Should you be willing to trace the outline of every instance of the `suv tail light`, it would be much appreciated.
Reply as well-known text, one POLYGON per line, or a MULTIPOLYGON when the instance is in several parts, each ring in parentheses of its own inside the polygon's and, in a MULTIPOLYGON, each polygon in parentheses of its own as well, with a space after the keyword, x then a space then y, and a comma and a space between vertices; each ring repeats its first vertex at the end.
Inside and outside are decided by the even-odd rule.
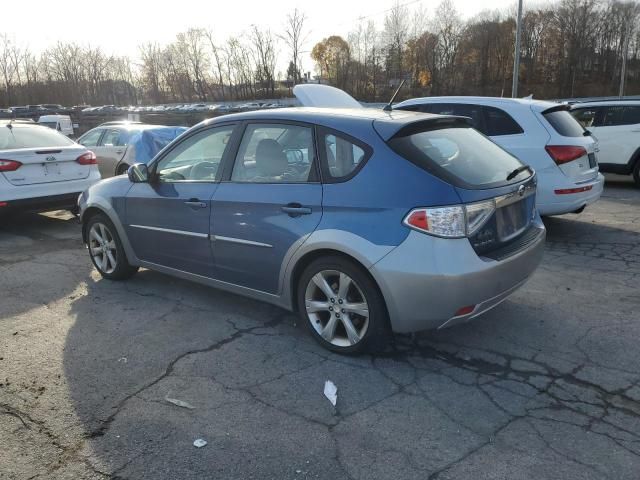
POLYGON ((405 218, 403 223, 410 228, 439 237, 452 238, 461 238, 473 235, 491 216, 495 210, 495 200, 491 200, 471 204, 426 208, 418 208, 411 211, 405 218))
POLYGON ((95 165, 97 164, 97 160, 96 156, 92 151, 88 151, 88 152, 80 156, 76 159, 76 162, 82 165, 95 165))
POLYGON ((17 170, 22 164, 21 162, 10 160, 0 160, 0 172, 8 172, 17 170))
POLYGON ((585 148, 580 146, 555 146, 549 145, 545 147, 547 152, 551 157, 557 165, 561 165, 570 162, 588 154, 585 148))

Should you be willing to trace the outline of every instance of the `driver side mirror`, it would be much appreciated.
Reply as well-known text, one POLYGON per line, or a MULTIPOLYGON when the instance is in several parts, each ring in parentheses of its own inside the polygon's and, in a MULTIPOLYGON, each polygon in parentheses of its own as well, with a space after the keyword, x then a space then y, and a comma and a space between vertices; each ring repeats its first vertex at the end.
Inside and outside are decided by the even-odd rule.
POLYGON ((130 167, 127 171, 128 179, 133 183, 147 183, 149 180, 149 173, 147 165, 142 163, 136 163, 130 167))

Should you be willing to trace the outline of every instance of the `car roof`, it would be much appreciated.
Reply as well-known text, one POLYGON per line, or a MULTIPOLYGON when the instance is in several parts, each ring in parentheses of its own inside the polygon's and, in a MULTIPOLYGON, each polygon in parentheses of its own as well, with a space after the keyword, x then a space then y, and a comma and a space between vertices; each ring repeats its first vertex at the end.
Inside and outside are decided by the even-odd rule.
POLYGON ((99 125, 93 128, 106 128, 127 130, 139 130, 158 127, 166 127, 163 125, 158 125, 138 123, 118 123, 114 124, 108 122, 99 125))
POLYGON ((609 100, 607 101, 603 100, 601 101, 593 101, 577 102, 572 104, 571 107, 572 109, 579 108, 584 108, 602 106, 640 106, 640 100, 609 100))
POLYGON ((416 122, 431 121, 446 118, 463 118, 458 116, 432 114, 408 111, 385 111, 381 109, 367 108, 352 108, 291 107, 287 108, 260 110, 231 114, 206 120, 195 127, 215 124, 242 121, 284 121, 303 122, 340 130, 346 133, 359 128, 374 128, 385 141, 390 138, 403 127, 416 122))
MULTIPOLYGON (((24 126, 24 125, 41 127, 43 126, 39 125, 31 119, 0 119, 0 124, 4 125, 7 124, 11 123, 13 125, 19 125, 24 126)), ((47 127, 42 127, 45 128, 49 128, 47 127)))
POLYGON ((528 98, 486 97, 488 96, 438 96, 436 97, 424 97, 409 99, 394 105, 395 108, 412 105, 417 105, 427 103, 442 103, 446 102, 457 103, 474 103, 492 106, 498 105, 507 106, 515 106, 519 105, 533 108, 534 110, 541 111, 561 105, 558 102, 528 98))
POLYGON ((367 108, 356 108, 352 109, 342 108, 298 107, 290 107, 270 110, 260 110, 230 114, 205 121, 209 123, 213 121, 235 121, 272 119, 277 120, 287 120, 321 124, 325 123, 337 118, 346 118, 356 121, 370 122, 379 119, 392 119, 411 118, 418 113, 405 111, 386 112, 381 109, 367 108))

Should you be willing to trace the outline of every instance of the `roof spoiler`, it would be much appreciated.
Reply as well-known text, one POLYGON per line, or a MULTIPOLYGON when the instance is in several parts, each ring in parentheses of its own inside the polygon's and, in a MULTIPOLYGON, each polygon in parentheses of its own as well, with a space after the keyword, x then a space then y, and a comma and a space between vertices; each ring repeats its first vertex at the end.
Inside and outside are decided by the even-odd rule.
POLYGON ((541 112, 542 114, 546 114, 558 111, 562 111, 564 110, 569 111, 570 109, 570 105, 566 104, 559 104, 557 105, 546 109, 541 112))
POLYGON ((409 121, 406 117, 394 118, 382 118, 374 120, 373 124, 374 128, 385 142, 393 138, 406 136, 421 132, 446 128, 469 127, 473 126, 471 118, 462 116, 421 114, 416 116, 415 120, 409 121))

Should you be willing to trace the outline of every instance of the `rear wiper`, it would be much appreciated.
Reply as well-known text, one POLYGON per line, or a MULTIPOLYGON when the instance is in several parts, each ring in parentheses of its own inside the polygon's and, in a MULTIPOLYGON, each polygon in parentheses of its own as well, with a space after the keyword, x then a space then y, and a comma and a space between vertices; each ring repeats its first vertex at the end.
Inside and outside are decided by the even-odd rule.
POLYGON ((507 176, 506 180, 508 181, 514 178, 520 173, 526 170, 531 170, 529 166, 528 165, 524 165, 520 167, 519 167, 514 170, 507 176))

